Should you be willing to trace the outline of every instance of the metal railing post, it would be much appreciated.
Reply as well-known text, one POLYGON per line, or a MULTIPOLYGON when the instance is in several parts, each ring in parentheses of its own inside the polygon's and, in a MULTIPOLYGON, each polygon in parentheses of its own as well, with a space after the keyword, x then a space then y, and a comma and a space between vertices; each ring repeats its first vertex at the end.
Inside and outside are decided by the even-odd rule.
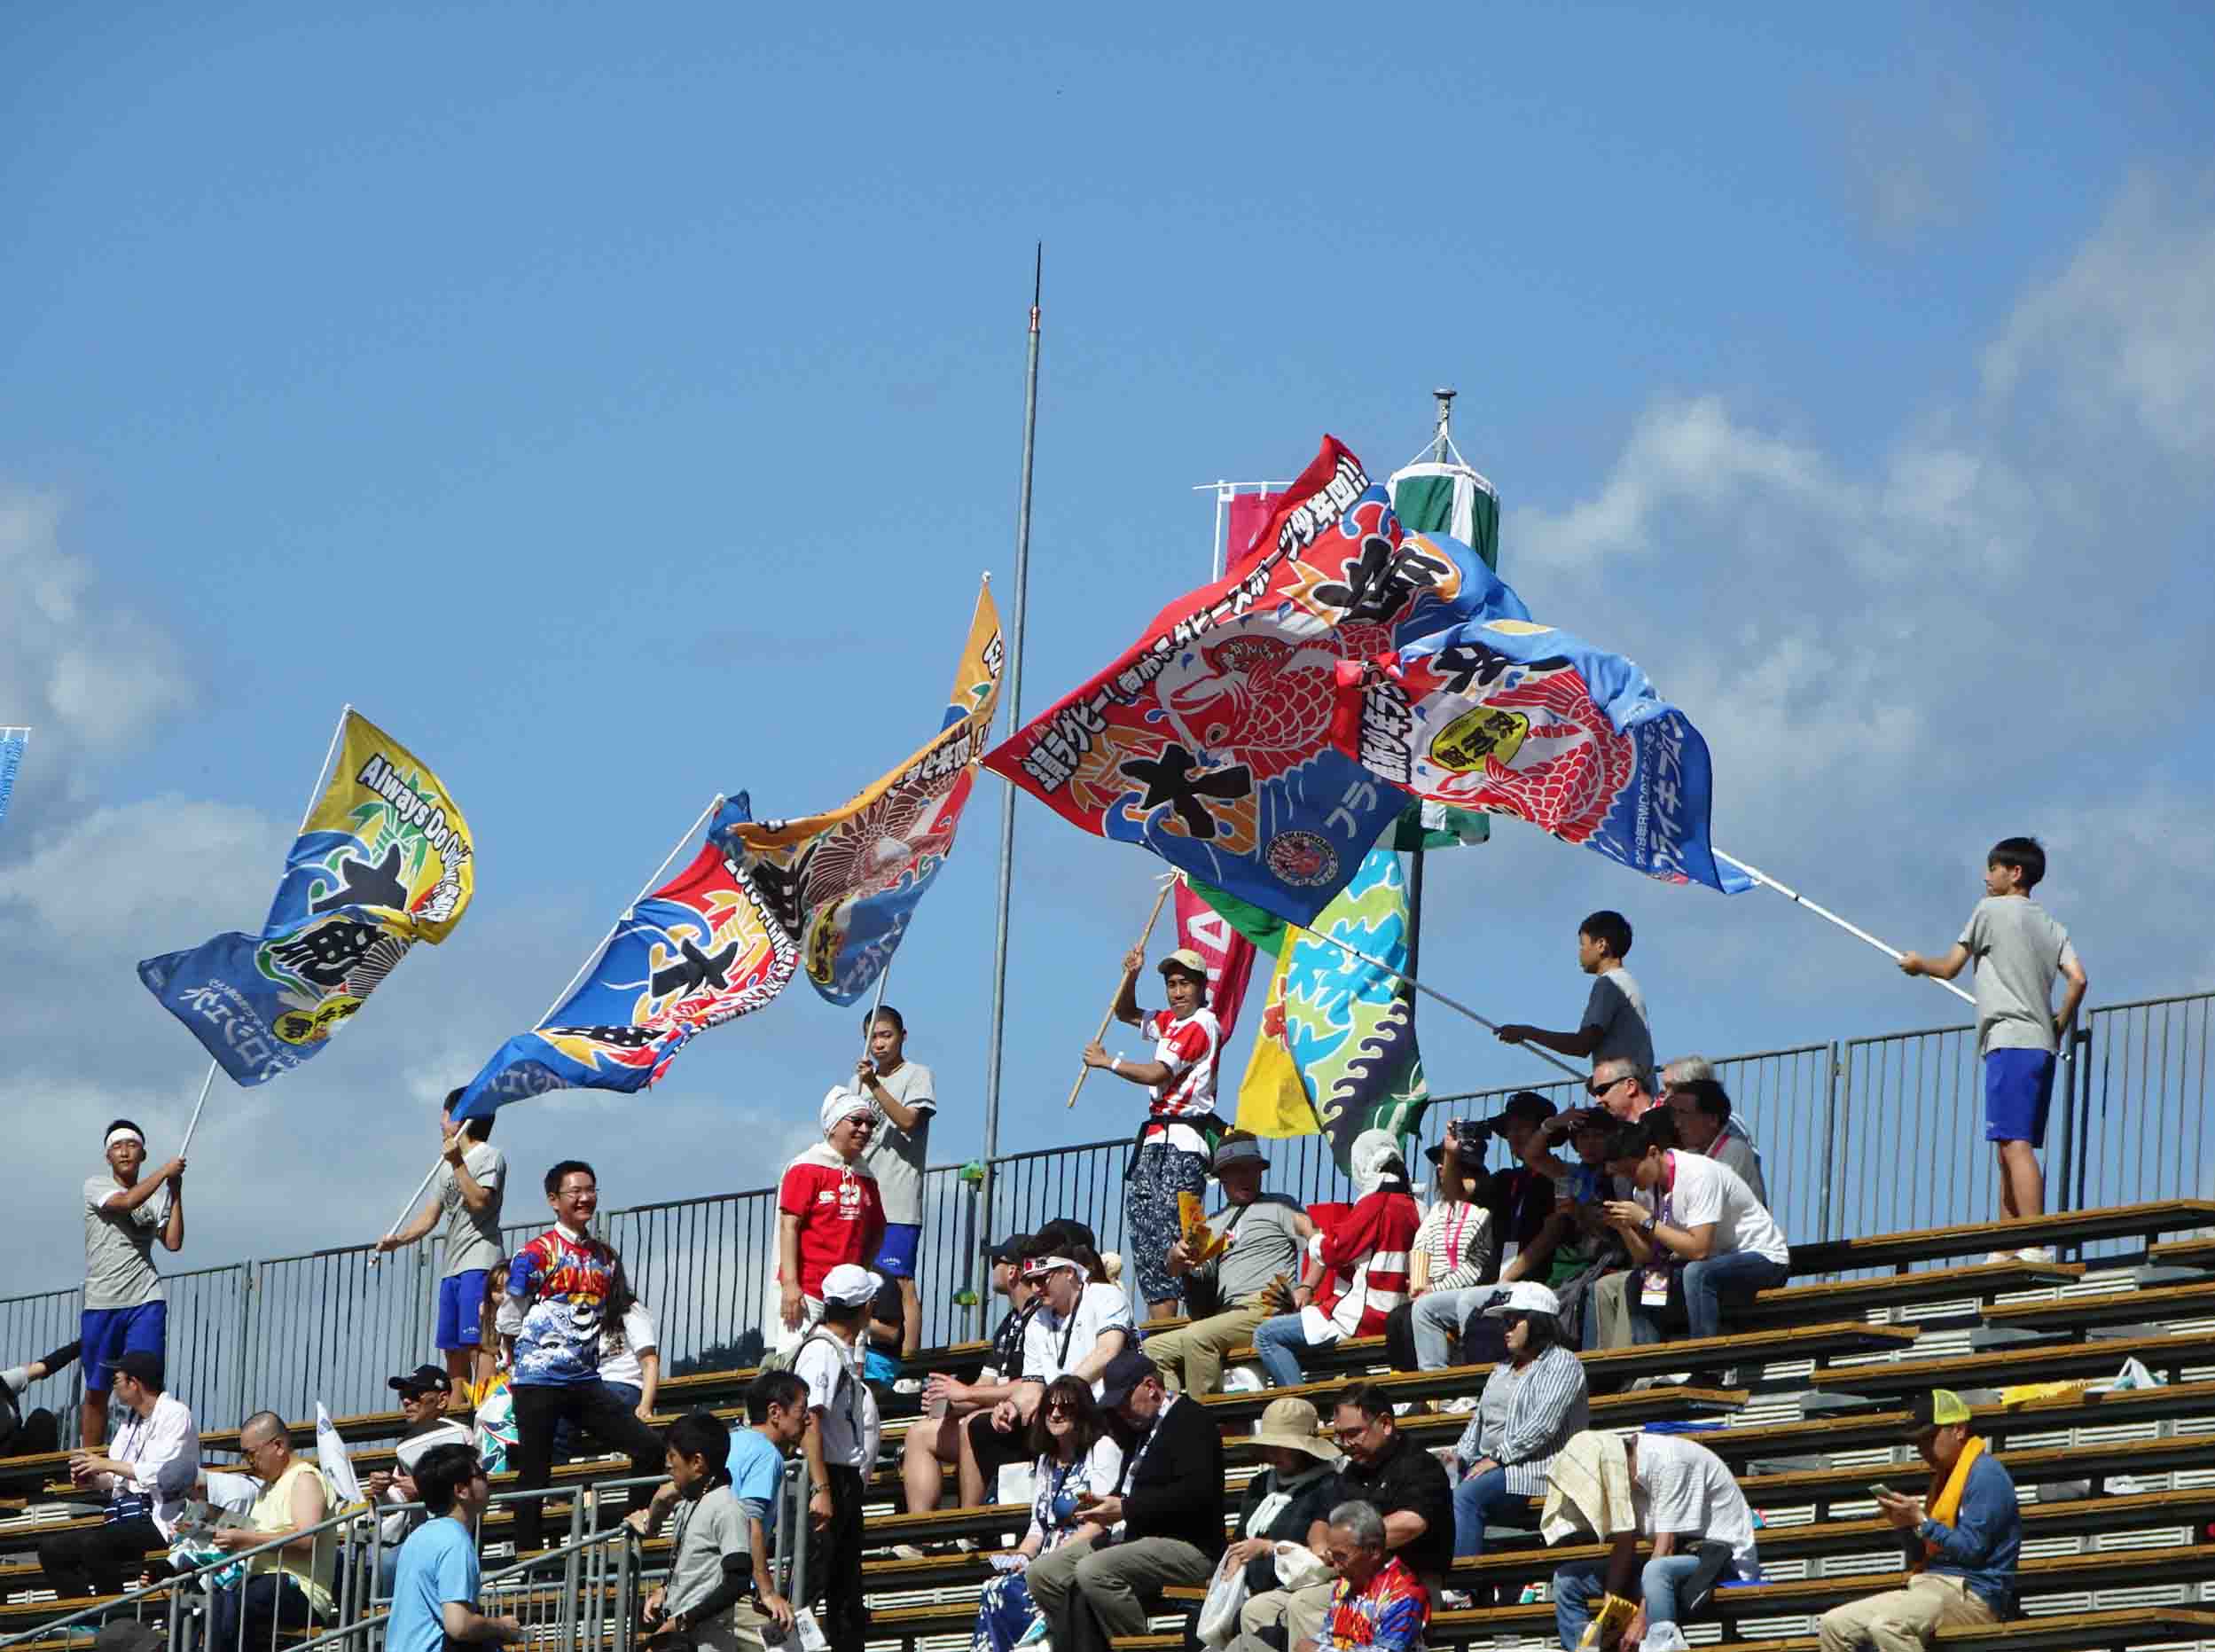
POLYGON ((1839 1236, 1832 1232, 1834 1160, 1843 1099, 1850 1084, 1842 1061, 1841 1045, 1834 1040, 1829 1045, 1821 1137, 1821 1156, 1819 1172, 1819 1208, 1818 1237, 1825 1241, 1839 1236))

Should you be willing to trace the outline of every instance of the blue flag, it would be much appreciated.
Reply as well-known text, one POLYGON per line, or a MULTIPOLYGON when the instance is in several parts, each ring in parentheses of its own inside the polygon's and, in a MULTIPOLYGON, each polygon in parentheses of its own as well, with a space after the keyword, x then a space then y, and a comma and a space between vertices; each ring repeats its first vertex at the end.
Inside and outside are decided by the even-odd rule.
POLYGON ((0 728, 0 819, 4 818, 30 732, 28 728, 0 728))
POLYGON ((1700 883, 1730 895, 1752 887, 1750 879, 1718 865, 1709 841, 1712 771, 1706 740, 1680 709, 1662 699, 1638 665, 1568 633, 1522 619, 1483 618, 1433 632, 1341 673, 1335 739, 1372 773, 1424 799, 1457 808, 1513 816, 1663 881, 1700 883))
POLYGON ((1089 832, 1145 847, 1199 880, 1303 926, 1348 882, 1408 800, 1332 744, 1336 672, 1444 627, 1482 617, 1525 618, 1521 603, 1468 546, 1444 536, 1404 533, 1382 487, 1372 485, 1355 456, 1327 436, 1317 458, 1279 502, 1250 554, 1223 578, 1172 602, 1120 656, 985 756, 986 764, 1089 832))
MULTIPOLYGON (((633 1093, 657 1081, 681 1049, 702 1031, 769 1004, 790 980, 799 956, 794 944, 758 899, 751 875, 716 842, 704 842, 687 866, 640 901, 618 921, 586 977, 536 1028, 504 1044, 467 1086, 453 1111, 457 1118, 486 1116, 505 1104, 564 1088, 594 1088, 633 1093)), ((725 809, 739 820, 746 817, 742 795, 725 809)))
POLYGON ((441 780, 403 747, 349 708, 342 719, 335 768, 286 857, 280 885, 260 934, 226 933, 195 948, 141 960, 137 973, 160 1003, 186 1026, 233 1081, 250 1086, 294 1069, 319 1053, 419 940, 436 944, 458 923, 474 891, 474 853, 467 824, 441 780))

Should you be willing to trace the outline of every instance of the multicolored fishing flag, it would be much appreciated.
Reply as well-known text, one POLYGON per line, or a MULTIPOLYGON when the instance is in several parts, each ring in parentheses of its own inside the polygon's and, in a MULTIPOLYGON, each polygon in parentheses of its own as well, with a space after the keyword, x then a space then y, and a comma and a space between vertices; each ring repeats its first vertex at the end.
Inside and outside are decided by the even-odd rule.
POLYGON ((254 1085, 295 1069, 317 1053, 419 940, 437 944, 458 925, 474 893, 474 851, 467 823, 442 780, 403 747, 348 707, 341 720, 335 769, 287 856, 281 883, 260 935, 224 934, 196 948, 142 960, 138 975, 161 1005, 185 1023, 228 1075, 240 1084, 254 1085))
POLYGON ((1261 1025, 1239 1093, 1236 1125, 1269 1138, 1326 1133, 1340 1167, 1347 1168, 1354 1138, 1374 1127, 1405 1135, 1417 1131, 1428 1099, 1416 1038, 1411 990, 1394 971, 1405 969, 1409 917, 1404 874, 1397 853, 1381 848, 1366 854, 1351 882, 1321 913, 1312 931, 1292 926, 1284 932, 1261 1025))
POLYGON ((1316 459, 1280 503, 1258 552, 1242 567, 1170 605, 1117 660, 985 756, 986 764, 1091 833, 1144 846, 1189 873, 1295 922, 1308 922, 1347 881, 1406 799, 1374 780, 1329 741, 1331 696, 1338 666, 1410 644, 1428 631, 1481 616, 1522 616, 1521 607, 1468 549, 1444 536, 1406 535, 1355 457, 1328 436, 1316 459))
POLYGON ((1662 700, 1634 662, 1526 618, 1492 618, 1459 624, 1340 670, 1333 738, 1372 773, 1429 801, 1522 818, 1568 842, 1585 844, 1632 869, 1671 882, 1696 881, 1729 894, 1752 887, 1749 880, 1718 866, 1709 840, 1711 772, 1707 743, 1680 709, 1662 700))
POLYGON ((811 817, 757 822, 740 818, 718 818, 709 835, 736 854, 771 912, 799 944, 806 975, 818 991, 833 1004, 850 1005, 869 990, 890 959, 920 902, 951 851, 960 816, 974 785, 974 764, 990 733, 1004 660, 1002 633, 988 582, 980 591, 940 732, 907 759, 838 810, 811 817))
POLYGON ((1214 1014, 1219 1029, 1218 1048, 1229 1040, 1250 980, 1256 955, 1255 943, 1180 877, 1174 893, 1178 947, 1195 951, 1206 965, 1206 1006, 1214 1014))
POLYGON ((31 730, 27 727, 0 727, 0 819, 4 818, 31 730))
MULTIPOLYGON (((640 900, 619 920, 583 980, 535 1030, 507 1041, 468 1084, 453 1112, 457 1118, 484 1116, 510 1103, 567 1087, 635 1092, 659 1080, 680 1050, 701 1032, 766 1006, 780 992, 794 973, 798 954, 790 938, 758 898, 749 873, 715 841, 708 841, 685 869, 640 900)), ((742 795, 732 805, 741 818, 747 807, 742 795)))

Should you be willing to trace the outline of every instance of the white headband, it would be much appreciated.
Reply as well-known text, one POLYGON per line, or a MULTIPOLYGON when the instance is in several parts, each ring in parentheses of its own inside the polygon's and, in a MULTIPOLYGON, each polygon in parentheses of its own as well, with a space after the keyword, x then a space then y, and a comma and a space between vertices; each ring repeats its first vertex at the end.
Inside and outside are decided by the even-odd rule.
POLYGON ((109 1131, 105 1139, 104 1148, 111 1147, 120 1141, 133 1141, 143 1147, 146 1144, 143 1134, 136 1129, 126 1125, 119 1125, 109 1131))

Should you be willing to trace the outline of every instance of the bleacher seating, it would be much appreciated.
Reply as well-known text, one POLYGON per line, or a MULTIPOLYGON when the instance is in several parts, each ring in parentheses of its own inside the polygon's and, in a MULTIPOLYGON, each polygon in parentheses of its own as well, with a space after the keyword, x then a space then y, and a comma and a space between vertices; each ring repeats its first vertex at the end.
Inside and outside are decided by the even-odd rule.
MULTIPOLYGON (((1761 1547, 1772 1582, 1726 1592, 1718 1609, 1726 1652, 1811 1649, 1813 1615, 1896 1582, 1896 1536, 1868 1512, 1871 1483, 1920 1485, 1922 1470, 1901 1440, 1903 1396, 1936 1384, 1970 1391, 1977 1430, 1989 1437, 2025 1496, 2024 1619, 1992 1631, 1945 1632, 1939 1646, 1983 1652, 2215 1643, 2215 1286, 2179 1270, 2215 1268, 2215 1240, 2180 1237, 2120 1262, 1983 1263, 1990 1249, 2151 1238, 2215 1224, 2215 1203, 2180 1202, 2044 1218, 2002 1231, 1993 1224, 1796 1249, 1794 1281, 1727 1319, 1728 1336, 1584 1356, 1590 1375, 1609 1387, 1688 1369, 1732 1369, 1733 1388, 1640 1387, 1594 1397, 1595 1427, 1697 1421, 1766 1521, 1761 1547), (2074 1387, 2006 1405, 1980 1391, 2012 1385, 2112 1380, 2130 1357, 2169 1379, 2167 1385, 2099 1394, 2074 1387), (2142 1287, 2137 1262, 2169 1272, 2142 1287)), ((865 1577, 876 1636, 889 1643, 968 1635, 989 1551, 1021 1531, 1026 1506, 901 1515, 896 1417, 888 1428, 888 1458, 872 1478, 865 1577), (894 1544, 941 1550, 899 1557, 894 1544)), ((1485 1370, 1386 1374, 1379 1340, 1345 1344, 1301 1391, 1323 1405, 1356 1373, 1370 1374, 1408 1407, 1475 1396, 1485 1370)), ((63 1608, 44 1594, 33 1549, 54 1521, 0 1517, 0 1635, 27 1630, 63 1608)), ((1438 1614, 1429 1644, 1486 1647, 1504 1636, 1551 1644, 1552 1608, 1543 1601, 1438 1614)), ((1455 1569, 1453 1585, 1541 1584, 1578 1549, 1549 1549, 1521 1532, 1455 1569)), ((1206 1402, 1231 1443, 1229 1490, 1254 1471, 1249 1429, 1275 1391, 1211 1395, 1206 1402)), ((668 1416, 701 1403, 732 1421, 750 1370, 677 1377, 662 1384, 661 1409, 668 1416)), ((0 1460, 0 1484, 14 1504, 53 1505, 66 1455, 0 1460)), ((393 1412, 339 1420, 363 1471, 387 1465, 403 1420, 393 1412)), ((1177 1652, 1192 1592, 1172 1592, 1152 1634, 1116 1652, 1177 1652)), ((1449 1444, 1469 1421, 1466 1412, 1408 1410, 1401 1427, 1423 1445, 1449 1444)), ((625 1473, 622 1460, 586 1457, 560 1467, 555 1485, 580 1491, 625 1473)), ((915 1373, 973 1365, 987 1351, 971 1344, 930 1352, 909 1366, 915 1373)), ((235 1431, 204 1436, 211 1458, 235 1449, 235 1431)), ((500 1543, 513 1518, 496 1510, 485 1535, 500 1543)))

